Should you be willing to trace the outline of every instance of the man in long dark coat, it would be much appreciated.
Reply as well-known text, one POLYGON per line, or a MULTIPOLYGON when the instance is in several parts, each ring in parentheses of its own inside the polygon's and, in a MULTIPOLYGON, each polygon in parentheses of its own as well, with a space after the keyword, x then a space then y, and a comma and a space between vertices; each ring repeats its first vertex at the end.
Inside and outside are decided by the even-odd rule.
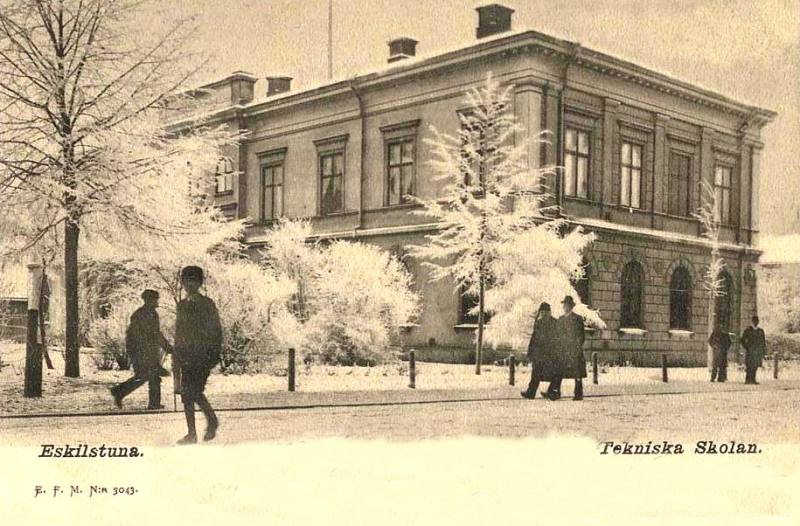
POLYGON ((758 327, 759 323, 758 315, 751 318, 751 325, 743 333, 740 340, 742 345, 745 349, 745 357, 746 373, 745 384, 757 384, 756 377, 757 369, 762 365, 765 354, 766 346, 765 331, 758 327))
POLYGON ((583 348, 585 337, 583 318, 572 311, 575 305, 572 296, 566 296, 562 302, 565 312, 557 321, 556 327, 559 351, 563 362, 563 367, 559 378, 551 382, 548 392, 544 396, 554 401, 560 397, 560 386, 562 378, 571 378, 575 379, 574 400, 578 401, 583 400, 583 380, 587 375, 586 364, 583 352, 583 348))
POLYGON ((131 315, 130 321, 126 334, 126 350, 134 368, 134 376, 128 380, 111 388, 111 393, 117 407, 121 408, 123 399, 132 392, 147 382, 149 390, 149 399, 148 410, 162 409, 161 400, 161 376, 163 369, 161 365, 161 348, 168 352, 172 349, 160 329, 160 320, 157 312, 159 297, 158 291, 148 289, 141 294, 144 304, 131 315))
POLYGON ((177 442, 181 445, 196 443, 197 439, 195 420, 195 403, 200 407, 204 414, 207 424, 204 440, 208 441, 214 439, 219 423, 218 419, 204 392, 209 373, 219 363, 222 343, 222 331, 220 319, 215 303, 209 298, 198 292, 204 280, 202 268, 195 266, 187 266, 181 272, 181 283, 188 296, 179 302, 177 309, 174 355, 180 368, 181 384, 181 394, 188 431, 187 435, 177 442))
POLYGON ((527 390, 521 392, 522 397, 532 400, 535 396, 541 381, 553 381, 557 376, 559 368, 556 344, 556 319, 552 317, 550 305, 546 303, 542 303, 539 308, 528 347, 527 356, 531 365, 531 378, 527 390))
POLYGON ((728 352, 732 344, 730 336, 718 322, 708 341, 712 348, 712 363, 711 382, 717 382, 724 383, 727 379, 727 374, 728 352))

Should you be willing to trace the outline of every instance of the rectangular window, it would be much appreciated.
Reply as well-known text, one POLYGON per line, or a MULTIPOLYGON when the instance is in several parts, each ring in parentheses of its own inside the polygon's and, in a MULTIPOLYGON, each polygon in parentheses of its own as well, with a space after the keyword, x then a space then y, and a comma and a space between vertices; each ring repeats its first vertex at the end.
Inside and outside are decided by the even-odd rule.
POLYGON ((715 166, 714 190, 715 200, 715 220, 723 224, 731 224, 731 182, 732 168, 728 166, 720 165, 715 166))
POLYGON ((408 202, 408 196, 414 195, 415 141, 414 137, 392 141, 387 144, 387 187, 386 204, 391 206, 408 202))
POLYGON ((681 216, 685 216, 689 215, 689 206, 690 171, 691 157, 674 151, 670 152, 669 163, 668 190, 668 198, 667 207, 669 215, 681 216))
POLYGON ((590 136, 588 132, 567 128, 565 132, 565 156, 564 179, 564 195, 571 197, 576 197, 588 199, 588 182, 590 170, 590 136))
POLYGON ((261 182, 262 188, 261 211, 261 217, 262 221, 273 221, 283 215, 283 178, 284 166, 281 162, 261 166, 261 182))
POLYGON ((643 162, 642 155, 642 146, 628 142, 623 142, 621 149, 621 184, 620 205, 628 207, 641 208, 641 193, 642 171, 643 162))
POLYGON ((217 164, 215 172, 215 193, 218 195, 223 195, 233 193, 233 171, 233 163, 231 159, 226 157, 221 157, 217 164))
POLYGON ((336 151, 327 153, 321 154, 319 159, 320 173, 320 215, 327 215, 344 211, 344 197, 343 193, 344 171, 344 151, 336 151))

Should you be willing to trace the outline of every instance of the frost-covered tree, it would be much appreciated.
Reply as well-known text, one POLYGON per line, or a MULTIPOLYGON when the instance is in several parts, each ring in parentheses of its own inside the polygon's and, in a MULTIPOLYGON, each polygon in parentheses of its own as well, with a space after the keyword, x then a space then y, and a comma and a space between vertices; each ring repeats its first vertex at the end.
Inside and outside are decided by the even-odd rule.
POLYGON ((279 277, 287 277, 295 286, 292 307, 296 322, 302 325, 295 333, 294 347, 302 350, 306 356, 328 363, 350 364, 379 362, 391 357, 389 349, 392 336, 398 332, 401 326, 414 320, 419 310, 419 298, 411 290, 411 276, 401 263, 389 253, 371 245, 356 242, 336 241, 328 245, 306 242, 312 234, 312 226, 306 221, 283 220, 270 234, 263 255, 265 264, 276 272, 279 277))
MULTIPOLYGON (((714 329, 716 313, 716 300, 725 293, 722 289, 722 274, 724 263, 720 255, 720 204, 714 189, 708 181, 703 180, 701 184, 701 205, 693 216, 700 222, 702 229, 701 236, 708 241, 710 248, 710 259, 703 275, 703 284, 708 296, 707 325, 707 341, 714 329)), ((710 369, 713 359, 713 350, 709 344, 707 350, 707 362, 710 369)))
MULTIPOLYGON (((502 87, 490 75, 483 86, 468 93, 466 101, 469 111, 460 114, 461 128, 453 135, 434 130, 435 137, 429 141, 434 157, 432 164, 436 180, 444 184, 437 198, 427 200, 413 199, 425 208, 420 213, 436 219, 440 229, 426 237, 427 243, 412 248, 411 253, 431 269, 431 280, 452 279, 459 294, 477 296, 476 373, 480 375, 487 307, 487 284, 498 287, 491 304, 494 341, 518 342, 524 330, 529 334, 531 322, 521 322, 521 312, 506 311, 524 307, 541 297, 538 290, 512 290, 508 288, 520 280, 536 281, 551 273, 560 277, 557 283, 567 283, 566 289, 553 283, 540 291, 573 290, 568 285, 569 277, 579 272, 580 252, 589 241, 579 230, 564 239, 558 235, 562 220, 545 226, 536 226, 552 221, 554 209, 546 206, 551 197, 544 186, 545 178, 553 169, 531 169, 527 157, 530 144, 516 139, 524 134, 511 108, 510 97, 513 86, 502 87), (562 261, 553 262, 545 252, 552 245, 558 245, 558 252, 576 261, 575 265, 562 261), (508 263, 520 259, 527 274, 517 274, 508 263), (525 246, 524 241, 542 242, 525 246)), ((528 139, 539 142, 543 138, 536 136, 528 139)), ((543 295, 552 301, 552 293, 543 295)))
POLYGON ((172 22, 158 11, 158 3, 139 0, 1 0, 0 5, 0 207, 3 253, 20 258, 20 253, 32 249, 51 263, 57 253, 63 257, 66 355, 65 376, 76 377, 80 375, 78 355, 79 309, 79 246, 95 237, 122 244, 127 237, 166 237, 198 231, 202 218, 168 214, 174 191, 185 178, 175 176, 209 167, 208 158, 217 156, 218 147, 232 138, 225 132, 197 127, 177 138, 166 132, 159 118, 170 95, 184 89, 204 64, 191 53, 194 29, 189 18, 172 22), (141 24, 145 8, 158 24, 141 24))

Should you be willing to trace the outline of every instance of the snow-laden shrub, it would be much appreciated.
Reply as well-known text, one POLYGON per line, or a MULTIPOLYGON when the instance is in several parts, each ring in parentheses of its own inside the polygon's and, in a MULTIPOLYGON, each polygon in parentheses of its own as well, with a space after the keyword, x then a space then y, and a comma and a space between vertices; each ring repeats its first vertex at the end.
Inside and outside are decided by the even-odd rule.
POLYGON ((311 225, 304 221, 283 221, 272 231, 264 255, 265 264, 293 282, 296 288, 290 304, 293 319, 283 319, 278 322, 296 330, 289 338, 293 347, 301 350, 306 361, 312 360, 329 364, 344 364, 377 363, 394 359, 389 342, 400 326, 414 319, 419 311, 419 297, 410 290, 411 276, 398 260, 375 246, 355 242, 339 241, 326 246, 306 243, 306 239, 311 235, 311 225))

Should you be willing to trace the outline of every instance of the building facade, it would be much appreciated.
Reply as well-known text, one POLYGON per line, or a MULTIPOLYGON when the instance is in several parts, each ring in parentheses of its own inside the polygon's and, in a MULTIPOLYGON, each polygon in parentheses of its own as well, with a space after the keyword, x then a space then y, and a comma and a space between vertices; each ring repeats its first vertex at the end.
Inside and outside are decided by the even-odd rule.
MULTIPOLYGON (((658 361, 661 352, 670 352, 674 363, 705 364, 708 297, 701 283, 711 251, 693 214, 700 207, 702 181, 708 181, 717 197, 726 295, 715 301, 718 315, 729 331, 739 333, 756 308, 757 212, 761 128, 776 116, 773 112, 745 104, 599 52, 536 32, 511 30, 512 10, 496 4, 480 8, 475 44, 427 58, 416 57, 416 40, 404 38, 391 41, 386 69, 294 93, 287 77, 268 77, 264 97, 256 98, 256 77, 241 71, 203 88, 216 105, 212 120, 246 132, 246 138, 219 163, 215 201, 229 217, 250 218, 246 243, 255 248, 264 242, 266 230, 280 217, 312 219, 316 237, 367 241, 402 256, 407 245, 421 243, 436 227, 402 197, 408 193, 427 200, 441 191, 430 166, 432 128, 451 134, 458 129, 466 91, 482 85, 488 74, 514 90, 511 110, 525 129, 514 140, 526 141, 543 130, 551 131, 549 145, 529 140, 528 163, 533 167, 557 165, 564 167, 549 184, 568 218, 599 236, 586 255, 587 279, 575 285, 587 305, 599 310, 609 329, 588 335, 586 348, 610 360, 643 363, 658 361)), ((405 259, 424 301, 418 325, 404 329, 403 343, 434 359, 458 359, 473 347, 474 321, 451 283, 430 281, 420 261, 405 259)))

